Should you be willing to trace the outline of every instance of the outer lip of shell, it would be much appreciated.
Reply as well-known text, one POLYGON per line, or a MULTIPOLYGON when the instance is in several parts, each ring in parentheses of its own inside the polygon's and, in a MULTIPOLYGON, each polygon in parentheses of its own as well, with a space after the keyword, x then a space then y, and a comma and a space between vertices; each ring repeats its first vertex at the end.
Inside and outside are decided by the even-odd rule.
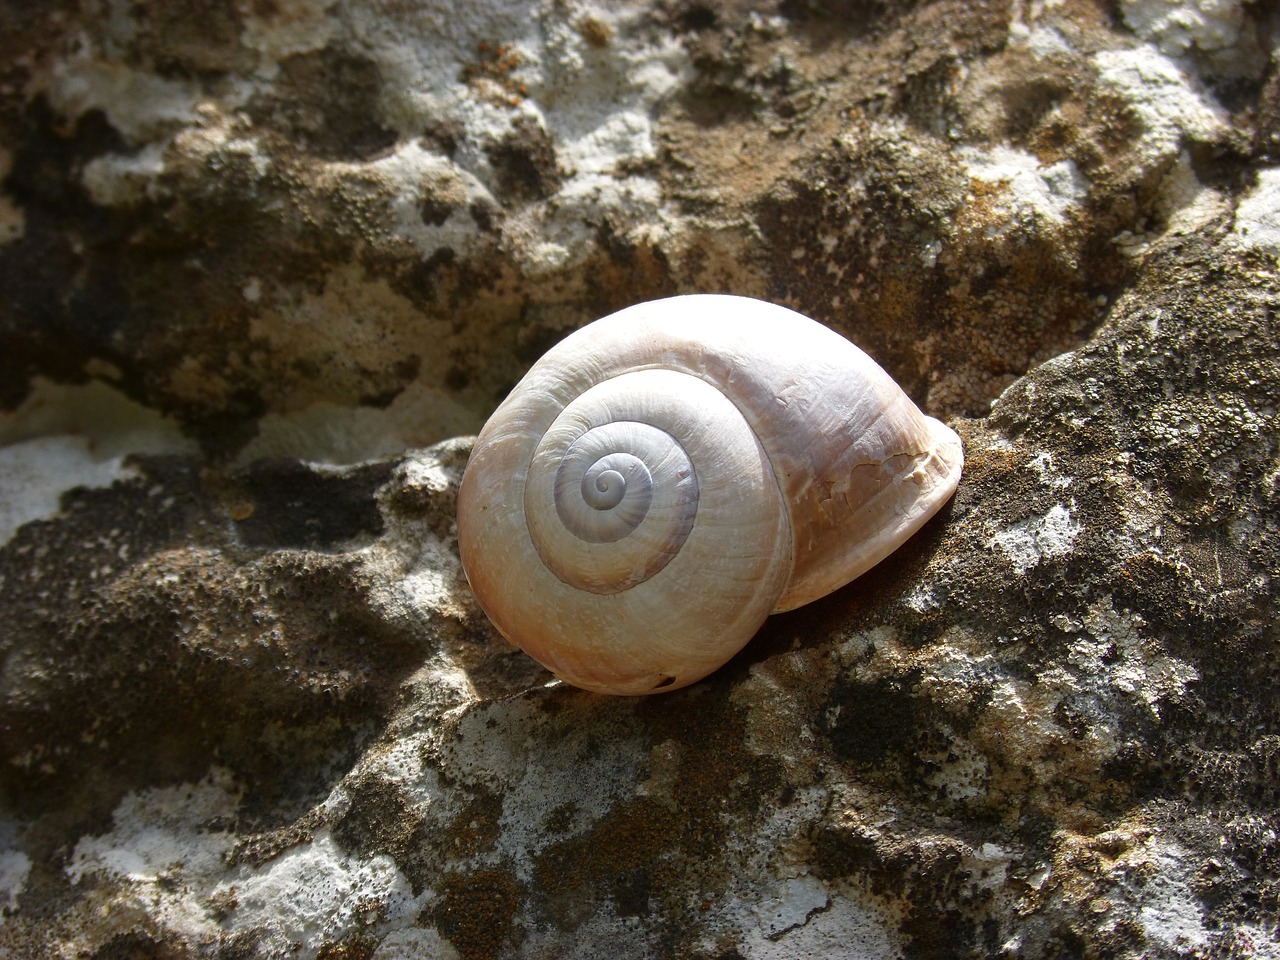
POLYGON ((839 489, 833 484, 824 503, 832 528, 843 525, 867 531, 857 541, 830 540, 811 552, 808 563, 799 561, 786 590, 772 612, 784 612, 805 605, 848 584, 892 554, 937 514, 955 493, 963 468, 963 445, 957 433, 939 420, 919 415, 925 441, 913 447, 909 445, 879 463, 859 464, 839 489))

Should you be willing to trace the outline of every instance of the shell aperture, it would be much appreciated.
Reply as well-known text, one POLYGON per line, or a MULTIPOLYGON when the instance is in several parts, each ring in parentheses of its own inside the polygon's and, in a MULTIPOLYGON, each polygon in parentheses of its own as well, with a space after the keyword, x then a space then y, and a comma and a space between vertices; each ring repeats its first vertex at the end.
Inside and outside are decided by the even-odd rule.
POLYGON ((637 694, 677 689, 710 673, 744 646, 770 613, 793 608, 840 587, 889 554, 935 513, 955 490, 963 459, 959 438, 947 426, 923 415, 881 368, 840 335, 788 309, 749 298, 697 294, 636 305, 582 328, 541 358, 494 413, 477 440, 459 492, 458 535, 464 569, 483 609, 501 632, 567 682, 599 692, 637 694))

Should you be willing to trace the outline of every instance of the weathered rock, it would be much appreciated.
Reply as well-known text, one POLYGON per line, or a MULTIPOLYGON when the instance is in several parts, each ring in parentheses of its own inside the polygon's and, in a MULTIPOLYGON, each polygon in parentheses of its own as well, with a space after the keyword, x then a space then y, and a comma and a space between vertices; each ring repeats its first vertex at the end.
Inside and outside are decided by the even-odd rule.
POLYGON ((0 285, 0 650, 0 956, 44 958, 1280 956, 1280 639, 1274 581, 1280 565, 1280 190, 1274 24, 1260 2, 989 3, 641 2, 598 8, 560 0, 444 5, 304 0, 271 4, 0 4, 0 285), (640 700, 597 697, 561 686, 493 632, 475 605, 457 562, 452 502, 471 432, 533 357, 568 330, 634 300, 697 289, 770 297, 832 324, 881 360, 931 413, 951 417, 967 443, 967 473, 951 506, 880 568, 831 597, 772 621, 727 668, 686 691, 640 700))

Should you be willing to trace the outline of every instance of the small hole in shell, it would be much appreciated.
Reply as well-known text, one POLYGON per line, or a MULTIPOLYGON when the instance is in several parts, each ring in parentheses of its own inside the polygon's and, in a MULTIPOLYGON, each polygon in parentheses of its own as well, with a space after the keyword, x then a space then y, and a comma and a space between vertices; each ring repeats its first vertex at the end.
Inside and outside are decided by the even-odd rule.
POLYGON ((651 688, 655 690, 669 686, 675 682, 676 678, 673 676, 665 676, 651 688))

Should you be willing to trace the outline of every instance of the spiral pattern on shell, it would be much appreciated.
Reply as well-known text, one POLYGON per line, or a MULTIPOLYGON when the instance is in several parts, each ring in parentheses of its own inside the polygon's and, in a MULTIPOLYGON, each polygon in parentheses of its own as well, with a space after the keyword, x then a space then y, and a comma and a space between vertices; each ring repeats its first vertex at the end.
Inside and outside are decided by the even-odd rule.
POLYGON ((627 590, 659 573, 680 549, 692 529, 698 506, 698 481, 692 461, 681 441, 679 425, 657 411, 636 411, 636 419, 609 421, 611 400, 627 389, 657 389, 659 384, 637 385, 625 381, 661 378, 661 372, 653 371, 609 380, 576 399, 544 435, 533 458, 525 490, 525 513, 534 545, 546 565, 563 581, 600 595, 627 590), (554 513, 545 508, 553 503, 554 513))
POLYGON ((944 503, 957 483, 962 457, 959 440, 949 428, 923 415, 877 365, 848 341, 790 310, 746 298, 690 295, 631 307, 574 333, 537 363, 490 419, 477 441, 459 493, 458 528, 464 569, 484 610, 502 633, 562 678, 584 688, 613 693, 645 693, 681 687, 710 673, 740 649, 770 613, 798 606, 846 583, 893 550, 944 503))

